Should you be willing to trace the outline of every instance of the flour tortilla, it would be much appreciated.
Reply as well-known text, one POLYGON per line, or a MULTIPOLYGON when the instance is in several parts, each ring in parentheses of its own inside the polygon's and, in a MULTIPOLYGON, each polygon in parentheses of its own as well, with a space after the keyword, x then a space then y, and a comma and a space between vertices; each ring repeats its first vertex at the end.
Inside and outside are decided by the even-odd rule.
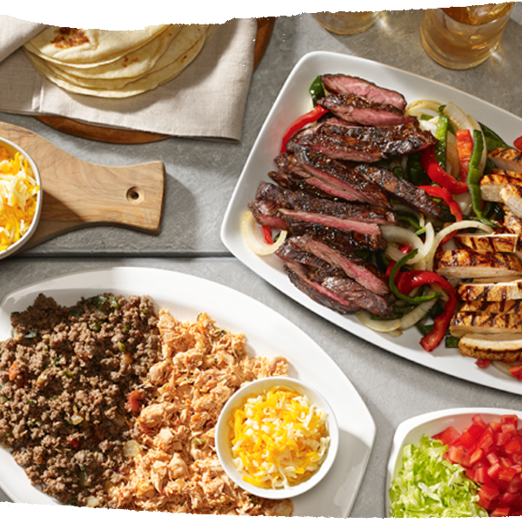
POLYGON ((144 45, 112 62, 103 64, 92 64, 92 66, 79 68, 66 65, 59 65, 53 62, 47 62, 50 68, 56 72, 66 77, 70 75, 76 78, 98 79, 109 80, 117 78, 123 78, 136 79, 146 74, 156 63, 162 55, 166 52, 173 40, 175 40, 184 26, 180 25, 171 25, 168 29, 164 31, 144 45))
POLYGON ((101 65, 115 61, 142 46, 168 29, 169 25, 148 26, 146 29, 134 31, 108 31, 93 29, 74 29, 52 26, 47 28, 24 45, 29 51, 43 59, 54 63, 78 67, 89 67, 93 64, 101 65))
POLYGON ((75 85, 71 83, 66 79, 61 77, 51 70, 45 62, 29 52, 26 53, 40 73, 51 81, 67 91, 74 93, 92 96, 110 98, 122 98, 134 96, 155 88, 171 80, 177 76, 196 58, 203 46, 207 36, 212 31, 209 30, 188 50, 167 66, 146 75, 118 89, 91 89, 75 85))
MULTIPOLYGON (((55 76, 75 86, 89 89, 116 90, 121 89, 132 82, 170 66, 172 64, 185 53, 191 49, 207 34, 211 27, 208 25, 188 25, 183 27, 167 48, 165 52, 153 63, 151 62, 151 67, 142 74, 132 77, 118 75, 118 71, 114 69, 112 78, 99 78, 94 75, 90 77, 79 77, 74 74, 70 74, 70 70, 52 63, 46 63, 48 69, 52 71, 55 76)), ((34 64, 41 61, 40 57, 30 56, 31 60, 34 64)), ((95 72, 97 68, 91 69, 82 69, 82 72, 89 71, 95 72)), ((113 64, 105 64, 104 68, 112 68, 113 64)), ((118 64, 121 60, 112 63, 118 64)))

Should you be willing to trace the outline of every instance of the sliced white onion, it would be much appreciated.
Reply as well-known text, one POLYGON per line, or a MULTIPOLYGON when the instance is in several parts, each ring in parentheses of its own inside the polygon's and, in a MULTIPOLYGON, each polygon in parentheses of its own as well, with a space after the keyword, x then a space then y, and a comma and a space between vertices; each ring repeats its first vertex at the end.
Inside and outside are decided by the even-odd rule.
POLYGON ((520 364, 518 363, 509 363, 504 361, 496 360, 491 360, 491 365, 495 367, 497 370, 506 375, 510 377, 514 377, 513 376, 509 371, 510 368, 516 364, 520 364))
POLYGON ((447 116, 455 129, 468 129, 473 139, 473 130, 479 130, 481 134, 483 142, 483 150, 481 160, 479 164, 479 169, 482 174, 484 170, 487 158, 487 150, 482 130, 477 121, 471 116, 466 114, 457 106, 453 102, 448 102, 442 112, 447 116))
POLYGON ((419 320, 423 318, 428 311, 434 306, 438 299, 432 299, 432 300, 419 304, 416 308, 401 318, 401 330, 405 330, 415 325, 419 320))
POLYGON ((376 320, 372 319, 370 313, 364 310, 359 310, 355 314, 362 324, 367 327, 375 331, 386 333, 399 329, 401 326, 401 319, 387 320, 376 320))
POLYGON ((267 244, 259 238, 256 229, 256 223, 255 219, 250 211, 246 211, 243 216, 241 224, 241 229, 243 237, 248 247, 256 254, 262 256, 273 254, 283 243, 286 239, 287 235, 287 231, 283 230, 280 232, 278 240, 271 245, 267 244))
POLYGON ((424 243, 413 231, 397 226, 381 226, 382 232, 386 240, 390 242, 387 247, 386 253, 392 260, 397 261, 406 255, 396 247, 393 243, 401 245, 405 244, 410 246, 413 250, 417 249, 418 253, 406 263, 413 265, 423 260, 431 249, 434 238, 434 231, 432 223, 428 222, 425 227, 425 239, 424 243))
POLYGON ((408 104, 405 110, 406 114, 418 117, 424 114, 428 114, 431 112, 434 116, 438 115, 438 110, 442 103, 432 100, 425 99, 421 99, 412 102, 408 104))
MULTIPOLYGON (((448 139, 447 145, 446 164, 446 169, 449 174, 458 179, 460 176, 460 163, 458 153, 457 145, 448 139)), ((451 133, 448 133, 448 137, 451 136, 455 136, 451 133)))
POLYGON ((471 195, 469 191, 461 194, 457 194, 453 195, 454 202, 457 202, 464 216, 465 215, 470 215, 472 208, 471 195))
POLYGON ((449 234, 457 230, 469 228, 477 228, 484 231, 489 234, 493 233, 493 228, 480 222, 469 220, 455 222, 444 228, 436 234, 430 250, 426 256, 425 263, 425 269, 429 271, 433 271, 433 260, 437 249, 441 241, 449 234))

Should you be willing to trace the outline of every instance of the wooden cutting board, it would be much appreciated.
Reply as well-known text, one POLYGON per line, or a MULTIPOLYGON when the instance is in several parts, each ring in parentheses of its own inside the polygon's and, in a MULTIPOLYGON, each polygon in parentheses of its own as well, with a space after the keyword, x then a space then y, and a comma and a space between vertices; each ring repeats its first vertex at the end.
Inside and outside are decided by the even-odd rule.
POLYGON ((159 234, 161 221, 165 179, 164 162, 156 161, 135 165, 116 167, 98 165, 81 160, 67 153, 32 131, 0 121, 0 136, 12 141, 22 148, 32 157, 39 169, 42 180, 43 200, 42 213, 38 227, 25 249, 29 248, 69 231, 89 226, 105 224, 123 226, 154 234, 159 234))

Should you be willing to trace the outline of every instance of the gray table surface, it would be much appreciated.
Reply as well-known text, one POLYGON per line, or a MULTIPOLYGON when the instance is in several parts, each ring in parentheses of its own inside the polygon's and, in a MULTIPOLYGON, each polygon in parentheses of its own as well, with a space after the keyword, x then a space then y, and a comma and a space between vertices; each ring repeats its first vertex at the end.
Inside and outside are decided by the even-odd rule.
MULTIPOLYGON (((409 417, 436 410, 457 407, 499 407, 522 409, 522 397, 480 386, 438 373, 398 357, 351 335, 305 309, 262 280, 230 255, 220 241, 219 229, 228 202, 246 159, 262 124, 288 74, 303 55, 314 50, 334 51, 371 59, 422 75, 461 89, 521 116, 520 93, 519 50, 522 46, 522 5, 517 3, 497 53, 483 65, 468 71, 452 71, 436 65, 421 48, 418 31, 422 11, 386 12, 378 23, 364 33, 356 36, 339 36, 328 33, 309 14, 277 20, 267 52, 253 77, 246 110, 242 143, 231 144, 172 138, 151 144, 127 146, 104 144, 62 134, 27 116, 0 114, 0 119, 33 130, 73 155, 99 164, 124 165, 159 159, 166 163, 167 189, 163 227, 159 236, 150 236, 121 228, 101 227, 73 232, 50 241, 20 255, 0 262, 0 299, 16 288, 64 273, 100 267, 125 266, 155 267, 200 276, 234 288, 270 306, 297 325, 321 346, 343 370, 363 398, 377 426, 377 435, 366 473, 351 514, 355 518, 384 517, 386 467, 394 431, 400 423, 409 417)), ((10 500, 0 489, 0 501, 10 500)))

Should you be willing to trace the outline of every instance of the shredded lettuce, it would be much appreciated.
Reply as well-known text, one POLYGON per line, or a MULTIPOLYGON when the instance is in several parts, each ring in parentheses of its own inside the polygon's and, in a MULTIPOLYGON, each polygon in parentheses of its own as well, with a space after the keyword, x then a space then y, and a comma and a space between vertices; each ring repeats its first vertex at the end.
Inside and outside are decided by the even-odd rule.
POLYGON ((444 518, 467 517, 488 517, 488 512, 476 504, 478 500, 478 486, 465 476, 465 471, 461 466, 455 465, 443 459, 444 453, 449 449, 438 440, 431 439, 427 435, 423 435, 417 445, 410 444, 404 447, 402 453, 402 466, 398 475, 393 481, 389 492, 391 501, 390 514, 391 518, 444 518))

